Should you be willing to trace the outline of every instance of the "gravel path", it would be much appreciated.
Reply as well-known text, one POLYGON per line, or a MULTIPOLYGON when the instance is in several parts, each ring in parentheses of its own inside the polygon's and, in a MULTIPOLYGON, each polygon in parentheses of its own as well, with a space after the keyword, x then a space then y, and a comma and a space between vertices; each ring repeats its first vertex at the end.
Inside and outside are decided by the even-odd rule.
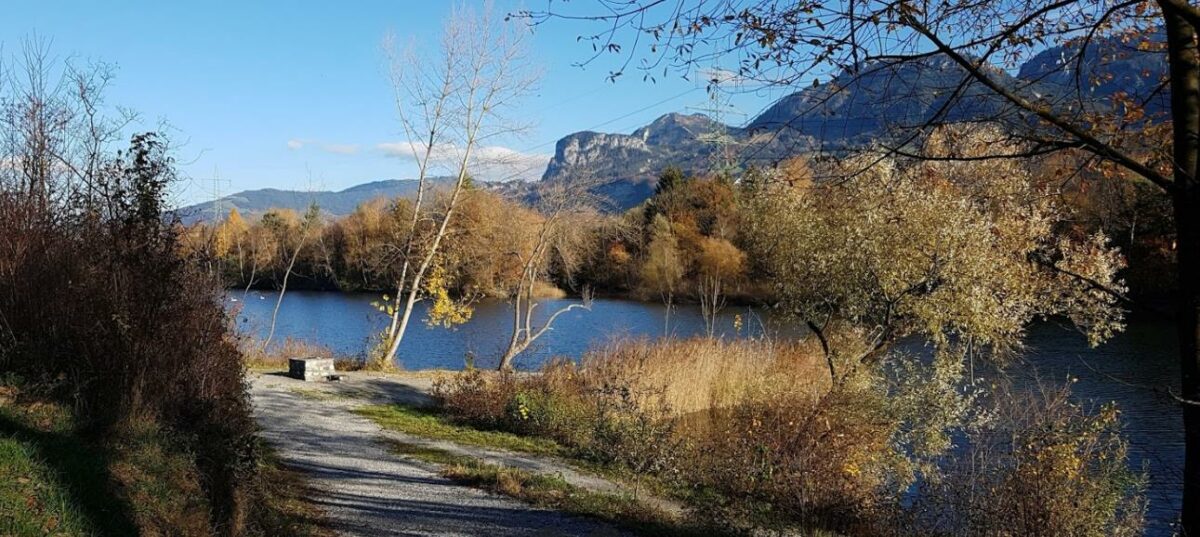
MULTIPOLYGON (((277 450, 285 463, 306 473, 319 496, 314 500, 325 509, 336 530, 344 534, 369 537, 402 535, 421 536, 603 536, 622 535, 619 531, 599 522, 532 507, 515 500, 454 484, 420 463, 394 456, 379 441, 383 431, 369 420, 349 412, 352 403, 308 397, 292 391, 304 383, 272 375, 259 375, 251 381, 255 412, 265 437, 277 450)), ((397 399, 425 397, 415 387, 407 394, 401 385, 388 395, 397 399)))

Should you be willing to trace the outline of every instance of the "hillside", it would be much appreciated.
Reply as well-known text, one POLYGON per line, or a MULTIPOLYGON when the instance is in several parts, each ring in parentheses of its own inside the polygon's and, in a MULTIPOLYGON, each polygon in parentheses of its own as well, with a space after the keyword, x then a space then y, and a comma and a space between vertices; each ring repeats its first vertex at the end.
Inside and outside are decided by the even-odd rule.
MULTIPOLYGON (((361 203, 378 198, 412 197, 416 195, 417 183, 415 179, 385 180, 361 184, 339 191, 308 191, 273 189, 249 190, 226 196, 217 201, 210 201, 181 208, 177 212, 183 222, 188 223, 210 219, 215 209, 222 215, 228 214, 230 210, 235 209, 244 216, 256 217, 273 208, 285 208, 303 212, 314 201, 324 213, 334 216, 343 216, 350 213, 361 203)), ((432 182, 435 188, 449 184, 450 178, 433 178, 432 182)))

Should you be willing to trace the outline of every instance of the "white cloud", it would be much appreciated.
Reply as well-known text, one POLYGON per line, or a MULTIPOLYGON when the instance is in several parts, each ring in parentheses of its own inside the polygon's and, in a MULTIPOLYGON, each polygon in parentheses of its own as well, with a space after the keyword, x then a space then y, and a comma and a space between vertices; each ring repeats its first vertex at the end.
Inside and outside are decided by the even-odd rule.
MULTIPOLYGON (((469 159, 468 171, 478 180, 487 181, 507 181, 512 180, 535 181, 540 179, 551 157, 547 154, 525 153, 504 146, 481 146, 473 149, 469 159)), ((431 154, 431 173, 456 173, 458 164, 462 158, 462 148, 451 144, 435 145, 431 154)), ((401 141, 377 144, 376 148, 387 156, 410 160, 414 160, 414 146, 420 154, 423 145, 401 141)))
POLYGON ((331 153, 346 155, 350 155, 357 154, 361 148, 355 144, 325 144, 321 146, 321 150, 331 153))
POLYGON ((287 141, 287 148, 290 150, 297 150, 303 148, 305 144, 305 142, 301 140, 296 139, 292 139, 287 141))

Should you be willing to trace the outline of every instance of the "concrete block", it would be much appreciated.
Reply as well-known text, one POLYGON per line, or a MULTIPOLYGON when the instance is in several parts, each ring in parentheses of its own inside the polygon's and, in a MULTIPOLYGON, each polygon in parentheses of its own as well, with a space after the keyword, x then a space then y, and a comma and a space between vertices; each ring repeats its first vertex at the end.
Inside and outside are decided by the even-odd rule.
POLYGON ((334 361, 330 358, 309 357, 289 358, 289 376, 298 379, 306 381, 322 381, 327 380, 330 376, 335 375, 334 361))

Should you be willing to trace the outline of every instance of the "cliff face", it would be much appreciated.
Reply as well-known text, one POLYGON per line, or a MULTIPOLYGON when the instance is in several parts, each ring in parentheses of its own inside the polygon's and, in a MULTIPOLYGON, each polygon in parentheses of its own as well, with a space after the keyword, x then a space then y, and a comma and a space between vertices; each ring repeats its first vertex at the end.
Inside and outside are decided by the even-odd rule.
POLYGON ((555 154, 543 176, 543 180, 564 180, 573 175, 603 179, 651 179, 667 164, 684 165, 703 158, 707 153, 702 137, 723 127, 703 114, 686 115, 673 113, 663 116, 629 134, 611 134, 586 131, 569 135, 557 142, 555 154), (672 159, 683 159, 679 164, 672 159))
POLYGON ((597 183, 592 192, 607 200, 606 209, 616 211, 625 210, 639 204, 651 195, 658 175, 665 166, 674 165, 696 170, 703 169, 712 148, 705 137, 727 128, 701 114, 684 115, 672 112, 629 134, 586 132, 573 133, 557 142, 555 153, 543 176, 543 181, 561 181, 584 180, 597 183))

